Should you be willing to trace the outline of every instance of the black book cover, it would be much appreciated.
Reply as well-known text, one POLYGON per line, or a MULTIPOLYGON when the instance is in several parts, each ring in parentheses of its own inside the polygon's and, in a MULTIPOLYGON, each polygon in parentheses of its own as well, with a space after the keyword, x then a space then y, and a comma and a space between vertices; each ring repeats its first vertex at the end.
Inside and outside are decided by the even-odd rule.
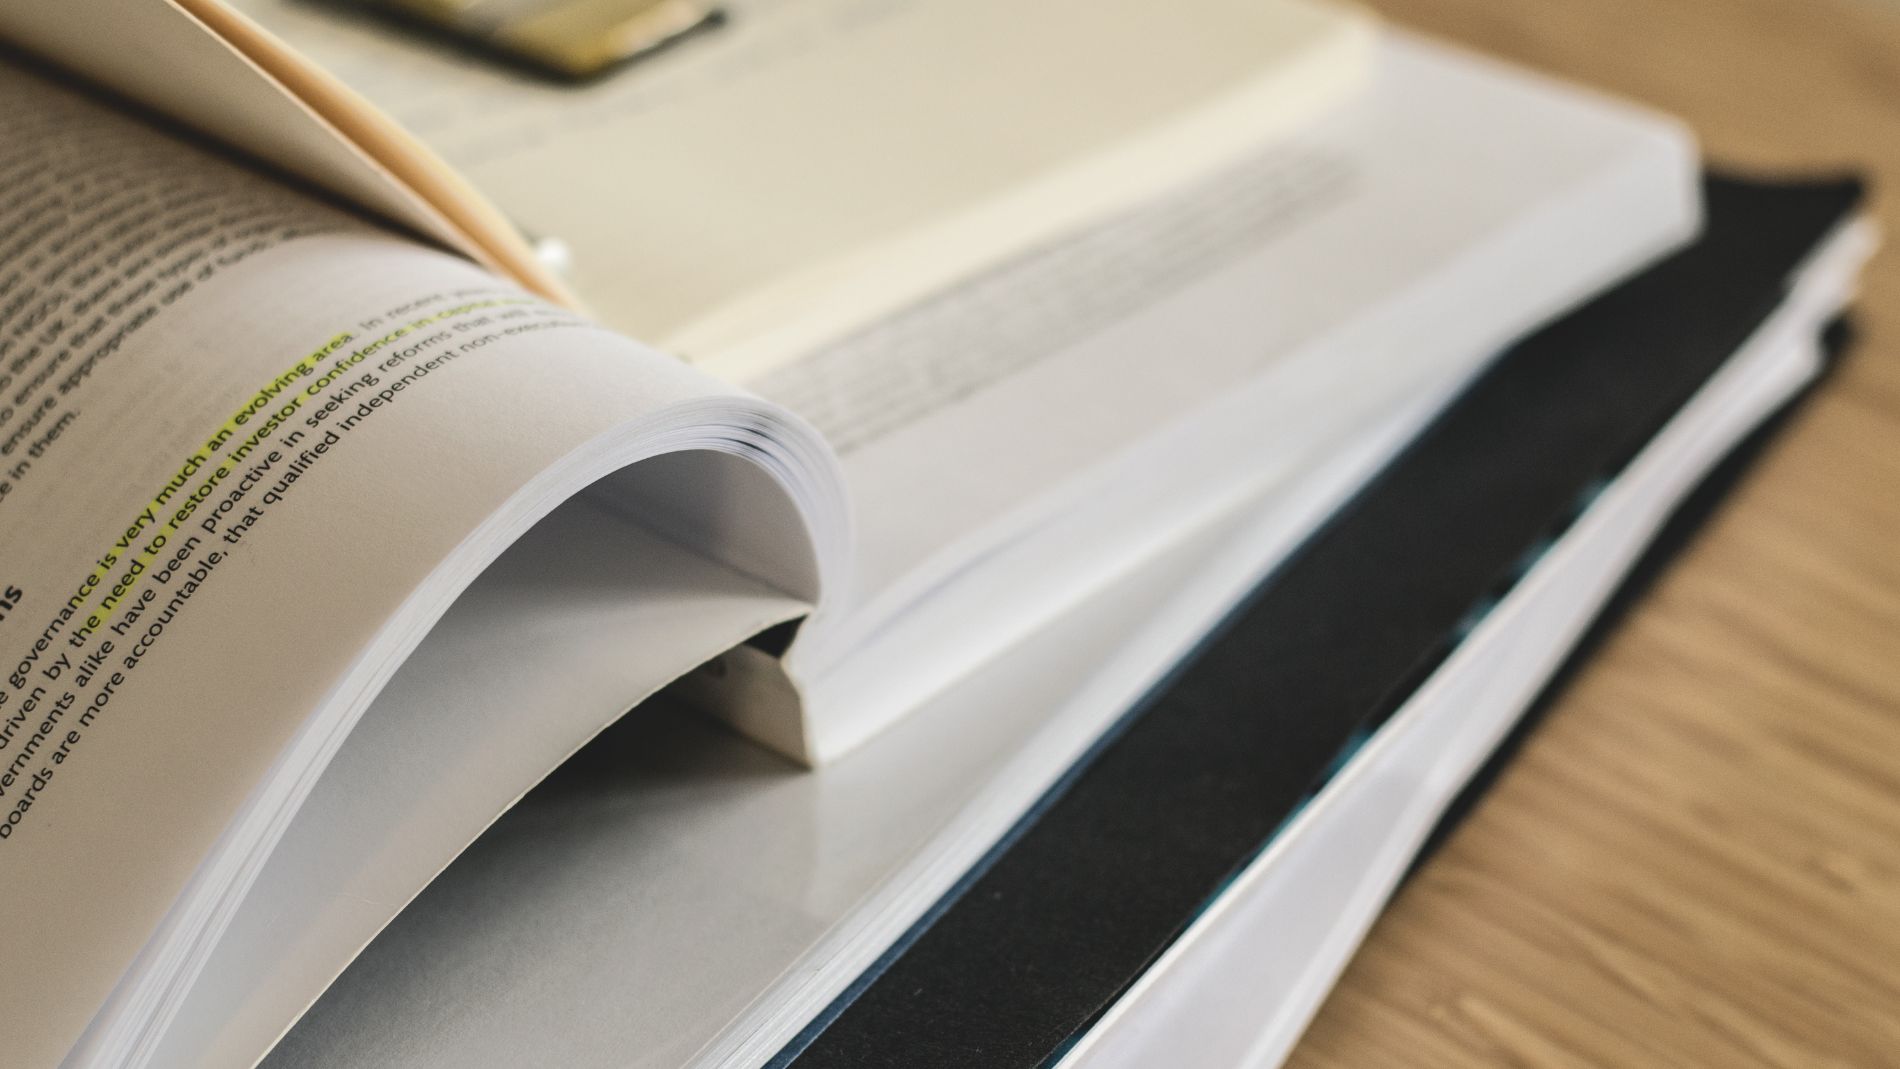
POLYGON ((1453 648, 1462 623, 1512 585, 1526 560, 1574 520, 1595 489, 1613 477, 1781 302, 1790 273, 1860 202, 1856 182, 1778 185, 1715 177, 1706 182, 1707 228, 1695 243, 1512 346, 1399 456, 1257 588, 1164 683, 1154 689, 910 934, 776 1058, 775 1067, 1034 1067, 1060 1057, 1260 850, 1356 744, 1380 725, 1453 648))

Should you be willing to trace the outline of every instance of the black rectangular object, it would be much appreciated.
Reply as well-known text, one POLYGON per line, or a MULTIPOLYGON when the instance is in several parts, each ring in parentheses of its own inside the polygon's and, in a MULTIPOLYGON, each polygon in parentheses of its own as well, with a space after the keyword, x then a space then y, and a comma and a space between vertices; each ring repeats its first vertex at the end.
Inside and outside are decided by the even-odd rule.
POLYGON ((801 1068, 1039 1066, 1061 1055, 1266 844, 1354 742, 1383 722, 1454 647, 1462 623, 1514 583, 1527 556, 1569 525, 1592 489, 1615 475, 1780 304, 1791 271, 1855 210, 1862 192, 1855 181, 1780 186, 1718 177, 1706 181, 1707 228, 1694 244, 1512 346, 1405 451, 1277 570, 924 920, 772 1063, 801 1068))

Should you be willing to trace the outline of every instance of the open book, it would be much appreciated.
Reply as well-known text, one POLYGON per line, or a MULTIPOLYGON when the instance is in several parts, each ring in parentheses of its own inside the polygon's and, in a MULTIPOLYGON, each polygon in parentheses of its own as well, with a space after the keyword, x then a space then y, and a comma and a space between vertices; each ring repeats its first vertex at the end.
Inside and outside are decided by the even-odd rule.
POLYGON ((1072 605, 1279 488, 1288 539, 1320 520, 1510 338, 1687 238, 1698 215, 1693 147, 1672 123, 1369 26, 1359 14, 1299 2, 1130 3, 1112 20, 1061 4, 829 2, 740 7, 729 33, 584 90, 556 90, 291 6, 246 5, 358 85, 354 91, 242 14, 208 0, 85 0, 0 13, 0 334, 0 877, 12 917, 0 941, 9 1064, 141 1064, 183 1023, 208 1039, 181 1064, 254 1062, 381 927, 497 815, 622 712, 668 683, 758 741, 806 763, 835 760, 1072 605), (509 219, 572 247, 572 286, 541 263, 509 219), (357 94, 433 137, 439 158, 357 94), (995 59, 983 81, 947 78, 995 59))

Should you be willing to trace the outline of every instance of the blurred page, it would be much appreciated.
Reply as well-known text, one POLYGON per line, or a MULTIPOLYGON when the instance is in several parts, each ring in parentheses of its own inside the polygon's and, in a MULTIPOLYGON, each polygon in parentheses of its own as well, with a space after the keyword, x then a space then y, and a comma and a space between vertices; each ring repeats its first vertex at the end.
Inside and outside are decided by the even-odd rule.
POLYGON ((63 0, 57 3, 0 6, 0 42, 10 43, 97 86, 161 114, 345 200, 359 208, 467 256, 558 302, 572 303, 561 283, 533 257, 513 227, 427 150, 333 79, 215 0, 63 0))
MULTIPOLYGON (((1 252, 0 585, 0 894, 31 923, 0 930, 0 999, 9 1004, 8 1063, 56 1064, 115 990, 132 1000, 110 1018, 135 1031, 148 1020, 142 999, 187 973, 192 949, 215 937, 216 908, 230 902, 355 717, 449 603, 514 536, 594 479, 665 445, 709 447, 760 420, 770 411, 672 360, 631 344, 463 261, 405 239, 10 62, 0 61, 1 252)), ((726 601, 733 615, 682 623, 651 651, 648 689, 791 612, 780 599, 726 601)), ((803 537, 794 512, 745 516, 790 545, 803 537)), ((484 781, 490 818, 529 785, 529 779, 484 781)), ((609 707, 562 745, 570 748, 620 710, 609 707)))
POLYGON ((1697 221, 1695 147, 1673 123, 1396 32, 1380 43, 1372 84, 1324 122, 1263 147, 1242 162, 1096 229, 1009 259, 964 285, 757 381, 758 391, 809 418, 841 454, 859 525, 855 615, 793 652, 822 711, 866 725, 996 651, 1037 622, 1240 498, 1295 477, 1424 398, 1444 397, 1517 335, 1688 237, 1697 221))
POLYGON ((557 84, 327 4, 243 0, 238 6, 380 105, 458 168, 530 232, 569 244, 577 290, 611 326, 740 381, 747 380, 1008 255, 1097 221, 1231 159, 1320 112, 1363 79, 1370 34, 1365 16, 1309 0, 1048 0, 736 0, 718 29, 693 35, 637 65, 582 85, 557 84))

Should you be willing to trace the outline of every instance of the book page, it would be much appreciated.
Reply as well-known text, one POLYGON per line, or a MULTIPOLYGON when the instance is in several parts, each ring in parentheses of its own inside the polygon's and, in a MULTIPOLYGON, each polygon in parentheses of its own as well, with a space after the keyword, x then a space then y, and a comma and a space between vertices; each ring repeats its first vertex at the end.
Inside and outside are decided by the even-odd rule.
POLYGON ((1671 125, 1560 86, 1381 34, 1331 9, 1295 4, 974 5, 943 0, 810 0, 732 4, 730 24, 582 88, 536 81, 459 48, 317 4, 240 0, 243 8, 408 124, 535 231, 571 241, 578 287, 616 323, 744 383, 814 422, 843 456, 860 527, 853 610, 809 631, 789 663, 839 752, 1239 494, 1310 464, 1358 422, 1455 381, 1516 332, 1683 237, 1693 222, 1693 147, 1671 125), (1010 216, 1005 240, 887 301, 897 251, 937 223, 974 242, 994 232, 971 220, 1079 160, 1114 160, 1116 175, 1169 175, 1088 218, 1010 216), (1219 125, 1221 152, 1176 152, 1155 132, 1227 105, 1259 125, 1219 125), (834 299, 856 303, 853 327, 804 333, 834 299), (1533 233, 1573 250, 1566 259, 1532 255, 1533 233), (1114 93, 1064 95, 1095 75, 1115 81, 1114 93), (768 348, 730 341, 756 326, 768 348), (1405 356, 1367 372, 1387 349, 1405 356))
POLYGON ((13 5, 0 9, 0 40, 223 142, 227 147, 267 163, 506 275, 558 303, 574 303, 564 284, 534 256, 514 226, 427 149, 332 78, 217 0, 67 0, 57 5, 13 5))
MULTIPOLYGON (((756 456, 774 480, 810 491, 800 507, 736 518, 732 557, 770 542, 807 545, 801 508, 835 499, 816 444, 769 408, 453 257, 397 236, 8 60, 0 67, 0 441, 0 893, 21 923, 0 928, 0 999, 10 1008, 0 1063, 29 1066, 57 1064, 111 996, 133 1033, 191 972, 317 774, 381 686, 462 589, 517 536, 576 492, 641 457, 693 447, 756 456)), ((740 636, 759 608, 748 603, 696 652, 659 668, 676 675, 740 636)), ((819 571, 809 549, 781 585, 807 601, 819 571)), ((743 500, 703 501, 707 514, 735 512, 743 500)), ((506 806, 528 783, 492 783, 506 806)))
POLYGON ((1371 20, 1355 10, 1309 0, 1045 0, 732 0, 719 27, 679 41, 662 53, 583 85, 558 84, 333 6, 274 0, 240 0, 237 6, 396 117, 530 231, 571 245, 575 289, 613 327, 744 382, 988 265, 999 257, 1089 225, 1294 126, 1352 90, 1365 75, 1371 20))
POLYGON ((870 960, 852 952, 876 939, 838 939, 827 954, 806 951, 840 927, 851 928, 855 907, 877 898, 883 939, 898 934, 1001 834, 1153 672, 1161 672, 1205 618, 1171 609, 1236 530, 1231 522, 1106 590, 860 750, 808 774, 721 731, 667 697, 605 733, 493 828, 380 937, 264 1063, 272 1069, 545 1065, 587 1069, 661 1069, 766 1061, 716 1058, 721 1032, 779 979, 802 1001, 821 1005, 870 960), (1159 622, 1171 638, 1132 649, 1132 640, 1159 622))
POLYGON ((858 520, 857 613, 793 652, 809 696, 847 740, 889 720, 888 709, 994 654, 1024 629, 1232 501, 1315 468, 1365 428, 1389 422, 1420 400, 1444 396, 1513 337, 1688 236, 1698 218, 1695 146, 1671 122, 1397 32, 1381 41, 1372 85, 1320 124, 1258 148, 1252 157, 1089 232, 999 263, 977 279, 757 381, 755 389, 812 420, 840 452, 858 520))
MULTIPOLYGON (((653 669, 701 656, 709 634, 731 646, 777 622, 808 612, 809 605, 634 524, 602 500, 586 496, 564 507, 518 541, 460 598, 398 671, 336 755, 253 885, 164 1035, 152 1067, 254 1063, 374 936, 483 830, 524 783, 536 782, 570 755, 576 744, 674 676, 653 669)), ((695 477, 716 480, 746 473, 738 458, 685 454, 695 477)), ((709 729, 790 769, 798 767, 703 718, 709 729)), ((643 703, 628 718, 644 719, 655 712, 643 703)), ((625 475, 643 480, 642 464, 625 475)))

